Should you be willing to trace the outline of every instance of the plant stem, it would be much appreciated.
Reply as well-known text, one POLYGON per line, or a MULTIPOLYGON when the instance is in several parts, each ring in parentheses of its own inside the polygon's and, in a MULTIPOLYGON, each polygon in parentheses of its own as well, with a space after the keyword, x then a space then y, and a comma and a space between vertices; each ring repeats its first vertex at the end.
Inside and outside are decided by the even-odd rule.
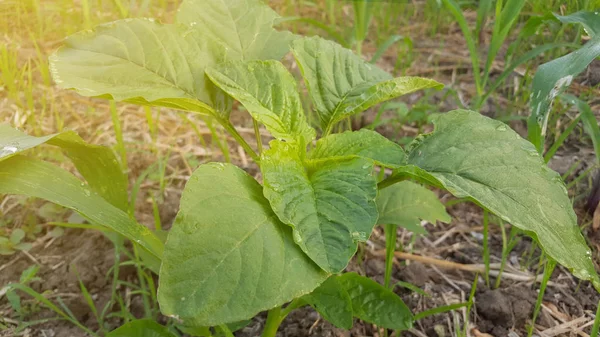
POLYGON ((275 337, 278 329, 280 325, 287 316, 294 310, 306 304, 301 298, 297 298, 290 302, 285 308, 277 307, 268 311, 267 320, 261 337, 275 337))
POLYGON ((225 325, 219 325, 218 329, 219 328, 222 331, 225 336, 226 337, 234 337, 234 336, 230 329, 225 325))
POLYGON ((490 274, 490 263, 489 238, 489 212, 486 210, 484 210, 483 219, 483 258, 485 266, 485 278, 486 286, 490 288, 489 272, 490 274))
POLYGON ((259 125, 257 121, 253 118, 253 123, 256 141, 257 143, 258 155, 262 154, 263 149, 262 142, 262 138, 260 134, 259 125))
POLYGON ((261 337, 275 337, 278 329, 283 319, 281 317, 281 307, 277 307, 270 310, 269 309, 266 323, 261 337))
POLYGON ((395 225, 390 224, 386 224, 384 228, 385 234, 386 253, 385 266, 384 286, 387 288, 390 288, 391 275, 392 271, 394 255, 397 237, 397 229, 395 225))
POLYGON ((590 337, 598 337, 600 329, 600 300, 597 307, 597 309, 596 314, 590 335, 590 337))
POLYGON ((541 283, 539 292, 537 300, 535 305, 534 312, 531 324, 529 327, 527 336, 530 337, 533 335, 534 328, 536 319, 541 308, 542 301, 543 299, 547 284, 557 263, 554 259, 548 258, 544 271, 543 279, 541 283))
POLYGON ((301 298, 296 298, 284 308, 283 309, 280 314, 281 321, 286 318, 289 313, 294 310, 306 304, 301 298))
POLYGON ((230 121, 218 118, 218 122, 231 134, 238 143, 250 156, 256 163, 260 163, 260 159, 254 150, 250 146, 246 141, 237 131, 230 121))
POLYGON ((382 189, 390 186, 401 181, 409 179, 409 177, 405 175, 393 175, 392 173, 392 175, 388 177, 381 181, 377 184, 377 188, 380 190, 382 189))

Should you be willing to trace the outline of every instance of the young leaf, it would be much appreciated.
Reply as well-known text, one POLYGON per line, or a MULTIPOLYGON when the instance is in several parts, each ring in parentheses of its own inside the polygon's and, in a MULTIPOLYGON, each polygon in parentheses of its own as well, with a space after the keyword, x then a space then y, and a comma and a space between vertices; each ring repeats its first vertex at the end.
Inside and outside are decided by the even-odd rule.
POLYGON ((586 32, 591 36, 590 40, 578 50, 564 56, 541 65, 535 73, 532 84, 531 107, 531 114, 528 121, 528 133, 529 139, 536 147, 540 152, 543 150, 544 140, 550 109, 554 98, 560 94, 569 87, 574 77, 586 69, 589 64, 600 55, 600 15, 596 12, 578 12, 568 16, 555 16, 561 21, 567 23, 580 23, 586 28, 586 32))
POLYGON ((320 119, 322 128, 328 133, 335 124, 343 119, 363 111, 374 105, 393 98, 419 90, 427 88, 439 88, 441 84, 432 80, 416 77, 402 77, 393 79, 389 74, 377 67, 366 62, 360 57, 350 51, 333 42, 317 37, 299 39, 293 42, 292 51, 297 61, 320 119))
POLYGON ((352 304, 353 315, 364 321, 389 329, 402 330, 406 330, 411 328, 413 323, 413 316, 410 310, 400 298, 395 293, 376 282, 366 277, 361 276, 355 273, 346 273, 337 277, 339 282, 349 294, 352 304))
POLYGON ((80 173, 86 180, 94 191, 115 206, 123 210, 128 209, 127 179, 111 149, 107 147, 88 144, 75 133, 71 131, 40 137, 30 136, 3 123, 0 127, 0 161, 26 150, 45 143, 60 147, 73 162, 80 173))
POLYGON ((213 1, 199 0, 187 0, 182 3, 177 15, 178 22, 207 31, 208 37, 225 46, 226 60, 231 61, 242 60, 247 61, 252 60, 281 59, 289 50, 289 43, 295 38, 290 32, 274 30, 273 26, 280 18, 278 14, 260 0, 217 0, 213 1))
POLYGON ((129 322, 110 332, 105 337, 175 337, 175 335, 168 330, 168 328, 150 319, 142 319, 140 320, 136 320, 129 322))
POLYGON ((68 172, 51 164, 38 160, 21 156, 15 156, 0 162, 0 194, 15 194, 41 198, 78 212, 92 223, 107 227, 137 243, 159 258, 162 256, 163 244, 150 230, 131 219, 128 214, 112 205, 100 196, 84 187, 83 183, 68 172))
POLYGON ((353 327, 353 320, 352 301, 348 293, 344 287, 340 282, 338 276, 331 276, 310 294, 304 296, 303 299, 311 306, 320 313, 323 318, 337 327, 349 330, 353 327))
POLYGON ((558 174, 547 167, 533 145, 522 138, 502 122, 496 121, 471 111, 457 110, 439 116, 435 121, 435 131, 418 139, 412 144, 408 156, 408 162, 411 166, 397 170, 396 176, 409 175, 444 188, 459 198, 469 198, 513 225, 527 232, 536 238, 549 256, 571 270, 574 275, 585 280, 590 280, 600 289, 600 282, 594 268, 589 250, 577 224, 576 217, 563 182, 558 174))
POLYGON ((158 300, 162 311, 165 315, 177 317, 187 326, 213 326, 247 319, 264 310, 270 309, 310 292, 329 276, 321 270, 293 243, 291 229, 279 222, 263 195, 261 186, 241 169, 229 164, 212 163, 198 167, 187 184, 182 196, 180 210, 168 236, 159 281, 158 300))
POLYGON ((332 134, 318 140, 316 146, 308 155, 309 159, 317 160, 320 159, 329 159, 355 156, 373 160, 376 164, 388 167, 394 168, 405 165, 406 155, 403 149, 397 144, 393 142, 376 132, 365 129, 353 132, 349 131, 338 134, 332 134))
POLYGON ((286 32, 277 32, 272 27, 277 17, 270 8, 256 0, 223 0, 213 1, 185 0, 178 14, 179 22, 174 24, 162 24, 150 19, 127 19, 97 26, 94 31, 86 31, 75 34, 66 39, 65 45, 50 57, 50 68, 55 82, 62 88, 75 89, 83 96, 97 96, 144 105, 160 106, 213 115, 223 119, 228 117, 230 102, 206 80, 204 74, 205 68, 225 61, 246 60, 261 58, 280 58, 287 50, 291 35, 286 32))
POLYGON ((421 219, 434 223, 438 220, 444 222, 450 222, 451 218, 447 213, 444 206, 433 192, 415 183, 408 181, 403 181, 381 190, 376 200, 379 215, 378 224, 391 224, 403 227, 416 233, 427 234, 427 231, 419 224, 421 219))
POLYGON ((279 61, 253 61, 249 62, 242 62, 226 63, 214 68, 207 69, 207 76, 221 89, 243 104, 255 120, 263 123, 275 138, 289 142, 296 142, 300 144, 305 144, 315 138, 315 130, 307 124, 299 94, 298 93, 295 79, 279 61))
POLYGON ((343 270, 357 250, 357 242, 367 240, 377 219, 377 210, 374 200, 377 193, 376 180, 372 174, 373 164, 370 160, 348 157, 322 161, 308 161, 306 169, 300 159, 298 147, 278 141, 271 141, 271 149, 264 152, 261 161, 261 169, 264 181, 264 193, 274 211, 282 222, 291 226, 294 231, 294 240, 307 255, 325 271, 335 273, 343 270))

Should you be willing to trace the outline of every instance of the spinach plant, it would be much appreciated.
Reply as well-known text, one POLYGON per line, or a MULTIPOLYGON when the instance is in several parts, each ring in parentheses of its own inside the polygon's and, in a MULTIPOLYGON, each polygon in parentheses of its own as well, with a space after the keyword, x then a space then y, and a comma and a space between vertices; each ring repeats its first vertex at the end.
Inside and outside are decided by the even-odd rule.
POLYGON ((343 272, 361 242, 366 241, 377 223, 407 226, 420 217, 449 221, 444 211, 432 205, 432 214, 400 212, 392 206, 411 196, 427 201, 432 198, 406 179, 445 189, 460 198, 467 198, 536 238, 550 257, 570 269, 576 277, 600 284, 561 177, 547 167, 533 145, 503 124, 472 111, 458 110, 438 116, 434 133, 421 135, 405 149, 370 130, 334 133, 336 124, 381 102, 421 89, 441 87, 436 81, 412 77, 395 78, 339 45, 317 37, 299 38, 272 28, 278 19, 274 12, 257 0, 184 1, 174 24, 163 24, 150 20, 136 19, 113 22, 73 36, 51 58, 52 75, 60 87, 76 89, 80 94, 145 105, 166 107, 213 116, 245 148, 261 168, 262 184, 233 164, 211 163, 198 166, 183 191, 180 209, 165 243, 153 232, 138 224, 127 210, 132 207, 127 197, 127 181, 112 151, 86 143, 72 132, 37 138, 2 125, 0 136, 0 192, 40 197, 78 211, 93 224, 111 228, 148 252, 149 267, 159 273, 158 301, 162 312, 196 335, 211 335, 210 326, 229 336, 233 327, 262 311, 269 310, 263 336, 274 336, 283 318, 294 309, 307 304, 315 308, 336 326, 350 328, 354 317, 391 329, 409 329, 415 319, 409 309, 390 289, 357 274, 343 272), (243 104, 255 122, 263 124, 274 137, 267 150, 255 152, 228 119, 233 98, 243 104), (322 136, 315 142, 317 132, 306 119, 295 79, 278 60, 291 48, 318 116, 322 136), (62 147, 88 184, 64 170, 45 162, 24 156, 20 152, 43 143, 62 147), (392 168, 393 174, 379 181, 374 173, 374 167, 392 168))

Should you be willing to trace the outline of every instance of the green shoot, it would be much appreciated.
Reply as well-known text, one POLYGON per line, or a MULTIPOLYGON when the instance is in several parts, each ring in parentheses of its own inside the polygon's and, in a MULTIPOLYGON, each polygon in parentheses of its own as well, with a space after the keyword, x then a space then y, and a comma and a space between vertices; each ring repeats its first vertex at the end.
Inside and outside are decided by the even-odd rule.
POLYGON ((556 265, 556 261, 548 257, 544 270, 543 278, 541 282, 539 291, 537 299, 535 304, 533 317, 532 318, 531 324, 528 329, 528 337, 530 337, 533 335, 535 323, 538 315, 540 311, 546 287, 549 280, 553 272, 556 265))

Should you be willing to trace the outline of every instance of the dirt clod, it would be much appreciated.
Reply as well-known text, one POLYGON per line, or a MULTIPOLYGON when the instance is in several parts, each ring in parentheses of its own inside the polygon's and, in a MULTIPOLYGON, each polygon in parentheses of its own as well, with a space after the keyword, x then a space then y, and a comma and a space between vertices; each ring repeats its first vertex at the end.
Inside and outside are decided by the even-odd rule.
POLYGON ((515 327, 520 327, 532 316, 535 301, 537 296, 536 292, 525 286, 519 286, 513 288, 486 290, 476 296, 476 301, 477 313, 484 321, 480 323, 481 332, 490 333, 494 335, 506 335, 507 329, 515 327))

